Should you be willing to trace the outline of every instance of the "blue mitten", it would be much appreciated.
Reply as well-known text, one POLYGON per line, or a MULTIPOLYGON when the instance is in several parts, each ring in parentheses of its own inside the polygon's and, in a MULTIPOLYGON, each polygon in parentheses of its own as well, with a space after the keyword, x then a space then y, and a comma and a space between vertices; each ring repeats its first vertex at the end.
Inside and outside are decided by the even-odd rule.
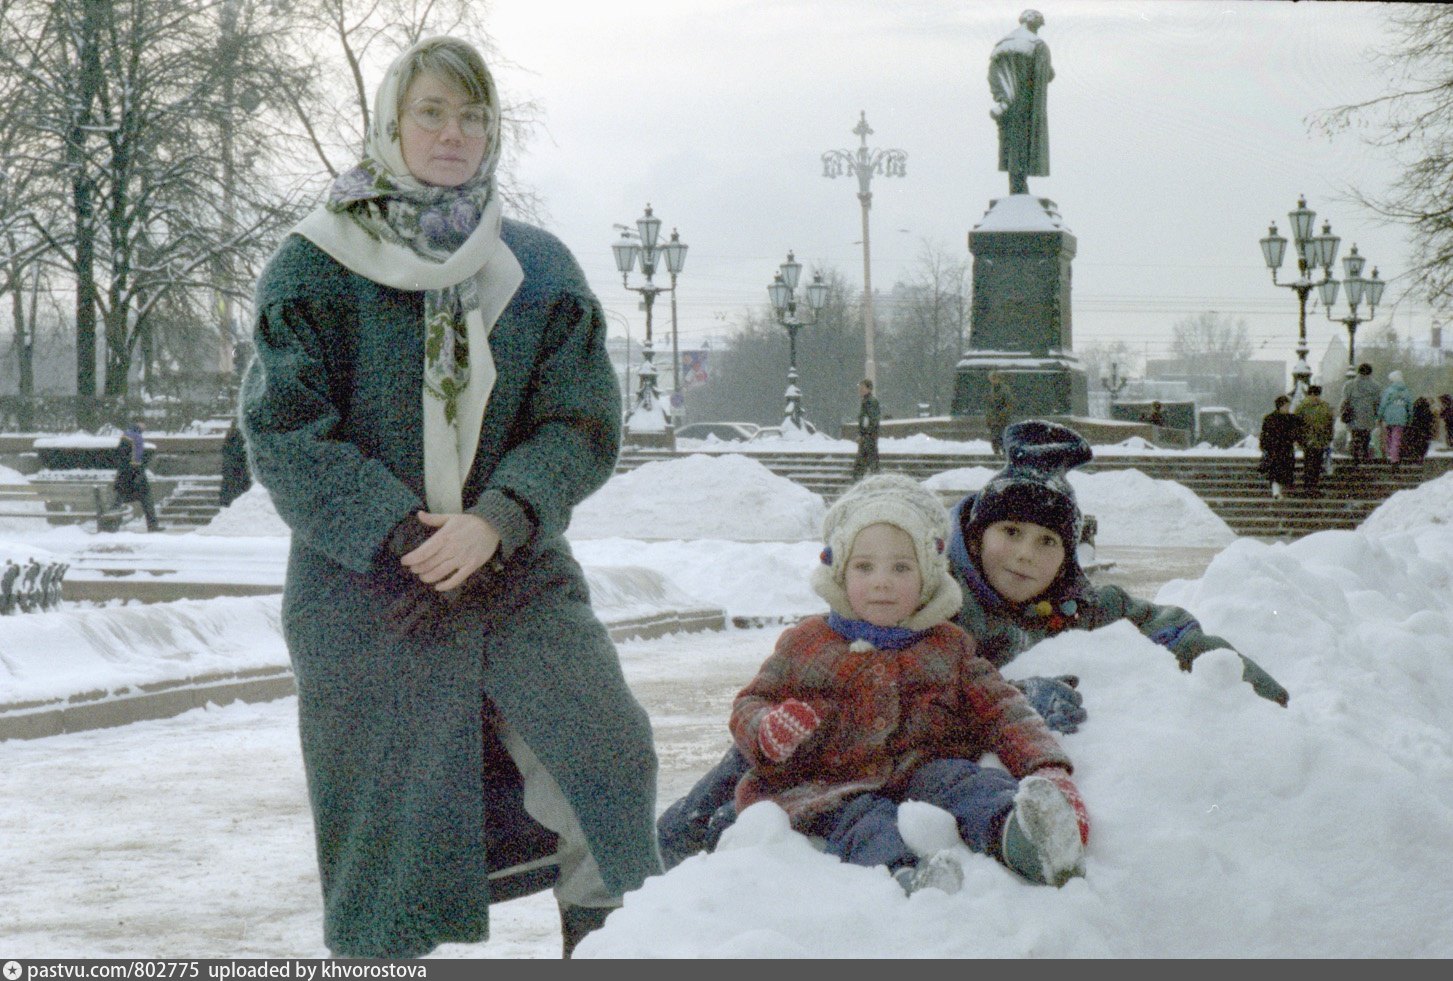
POLYGON ((1087 714, 1082 705, 1082 696, 1076 689, 1078 678, 1072 675, 1063 675, 1055 678, 1039 676, 1012 681, 1013 685, 1021 690, 1031 705, 1051 729, 1063 733, 1076 733, 1079 723, 1086 720, 1087 714))

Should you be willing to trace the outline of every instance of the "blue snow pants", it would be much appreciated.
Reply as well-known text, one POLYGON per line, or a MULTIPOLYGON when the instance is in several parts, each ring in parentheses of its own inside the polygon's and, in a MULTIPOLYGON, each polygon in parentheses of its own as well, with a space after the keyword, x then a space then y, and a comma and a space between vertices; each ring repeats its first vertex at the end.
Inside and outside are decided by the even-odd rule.
POLYGON ((713 851, 723 832, 735 822, 734 794, 737 785, 751 767, 745 757, 733 744, 719 762, 698 781, 686 795, 671 805, 657 820, 658 843, 665 869, 669 870, 691 855, 704 851, 713 851))
MULTIPOLYGON (((1011 807, 1018 781, 1001 769, 981 767, 964 759, 945 759, 926 764, 915 773, 902 798, 925 801, 949 811, 957 819, 960 836, 973 851, 988 853, 996 845, 1004 817, 1011 807)), ((736 786, 750 767, 746 759, 734 745, 710 771, 659 817, 657 824, 659 845, 666 870, 695 853, 714 850, 723 832, 737 819, 733 801, 736 786)), ((890 866, 891 871, 914 862, 914 856, 898 832, 896 821, 897 800, 878 794, 862 794, 817 819, 812 832, 826 839, 828 851, 853 864, 890 866)))
POLYGON ((836 810, 817 817, 809 832, 825 839, 825 850, 846 862, 866 866, 886 865, 890 872, 916 864, 917 857, 900 835, 897 820, 898 803, 903 800, 921 801, 940 807, 955 817, 960 838, 975 852, 990 854, 997 845, 1005 817, 1011 809, 1018 784, 1013 776, 999 768, 985 768, 965 759, 945 759, 929 762, 915 771, 901 795, 892 797, 867 792, 852 798, 836 810))

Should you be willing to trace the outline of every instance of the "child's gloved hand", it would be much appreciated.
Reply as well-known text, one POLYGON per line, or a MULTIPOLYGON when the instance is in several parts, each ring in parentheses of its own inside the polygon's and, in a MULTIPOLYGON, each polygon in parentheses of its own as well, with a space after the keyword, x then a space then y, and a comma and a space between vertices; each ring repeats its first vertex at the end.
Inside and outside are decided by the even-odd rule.
POLYGON ((758 745, 764 756, 774 763, 781 763, 790 757, 816 730, 820 724, 820 716, 810 705, 790 697, 764 714, 759 725, 758 734, 758 745))
POLYGON ((1053 678, 1039 676, 1012 681, 1013 685, 1021 690, 1031 705, 1051 729, 1063 733, 1076 733, 1079 724, 1087 719, 1087 714, 1082 705, 1082 695, 1076 689, 1078 678, 1072 675, 1063 675, 1053 678))
POLYGON ((1035 775, 1049 779, 1064 796, 1074 812, 1082 844, 1088 844, 1089 822, 1086 807, 1080 794, 1069 773, 1064 769, 1057 767, 1047 767, 1035 771, 1035 775))

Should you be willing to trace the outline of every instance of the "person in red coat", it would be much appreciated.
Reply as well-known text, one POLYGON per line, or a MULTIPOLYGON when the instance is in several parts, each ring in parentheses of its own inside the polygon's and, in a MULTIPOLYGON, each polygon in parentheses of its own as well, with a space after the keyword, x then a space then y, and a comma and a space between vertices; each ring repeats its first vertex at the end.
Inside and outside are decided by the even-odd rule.
POLYGON ((734 701, 730 724, 734 742, 750 766, 736 787, 736 809, 770 801, 785 811, 797 831, 822 839, 828 852, 856 865, 886 865, 908 892, 931 885, 953 892, 963 879, 951 850, 915 855, 897 826, 898 803, 912 799, 936 805, 954 816, 961 839, 974 851, 991 855, 1030 881, 1059 885, 1082 872, 1089 820, 1071 777, 1071 763, 1046 723, 989 662, 976 654, 974 639, 950 621, 963 599, 944 554, 950 529, 948 514, 934 494, 903 475, 873 476, 852 487, 826 514, 823 565, 813 573, 812 586, 829 603, 829 615, 809 618, 781 634, 774 652, 734 701), (995 753, 1004 768, 978 765, 987 753, 995 753))

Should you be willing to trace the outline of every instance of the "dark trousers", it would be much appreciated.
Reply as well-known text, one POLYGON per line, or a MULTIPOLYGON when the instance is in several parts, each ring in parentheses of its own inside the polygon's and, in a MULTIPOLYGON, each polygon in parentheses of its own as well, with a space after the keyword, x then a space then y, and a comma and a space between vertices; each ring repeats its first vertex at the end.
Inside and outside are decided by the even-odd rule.
POLYGON ((983 768, 965 759, 943 759, 927 763, 914 772, 900 798, 867 793, 852 798, 835 811, 820 817, 809 830, 825 839, 827 852, 851 864, 869 866, 886 865, 890 871, 913 865, 918 858, 902 838, 896 819, 900 800, 922 801, 944 809, 955 817, 960 837, 974 852, 989 854, 997 847, 1005 817, 1011 809, 1018 784, 1015 778, 999 768, 983 768))
POLYGON ((1317 492, 1325 463, 1326 447, 1308 447, 1304 449, 1303 464, 1303 488, 1308 492, 1317 492))
POLYGON ((1361 429, 1350 429, 1350 446, 1351 454, 1354 465, 1367 461, 1370 457, 1370 450, 1371 430, 1361 429))
POLYGON ((878 438, 876 434, 864 434, 859 436, 857 452, 852 471, 852 480, 856 481, 868 474, 877 474, 880 468, 878 449, 878 438))
POLYGON ((732 746, 718 763, 694 785, 686 795, 667 808, 657 820, 657 835, 664 866, 668 870, 693 854, 714 849, 721 835, 735 820, 734 795, 737 784, 750 768, 748 761, 736 747, 732 746))

